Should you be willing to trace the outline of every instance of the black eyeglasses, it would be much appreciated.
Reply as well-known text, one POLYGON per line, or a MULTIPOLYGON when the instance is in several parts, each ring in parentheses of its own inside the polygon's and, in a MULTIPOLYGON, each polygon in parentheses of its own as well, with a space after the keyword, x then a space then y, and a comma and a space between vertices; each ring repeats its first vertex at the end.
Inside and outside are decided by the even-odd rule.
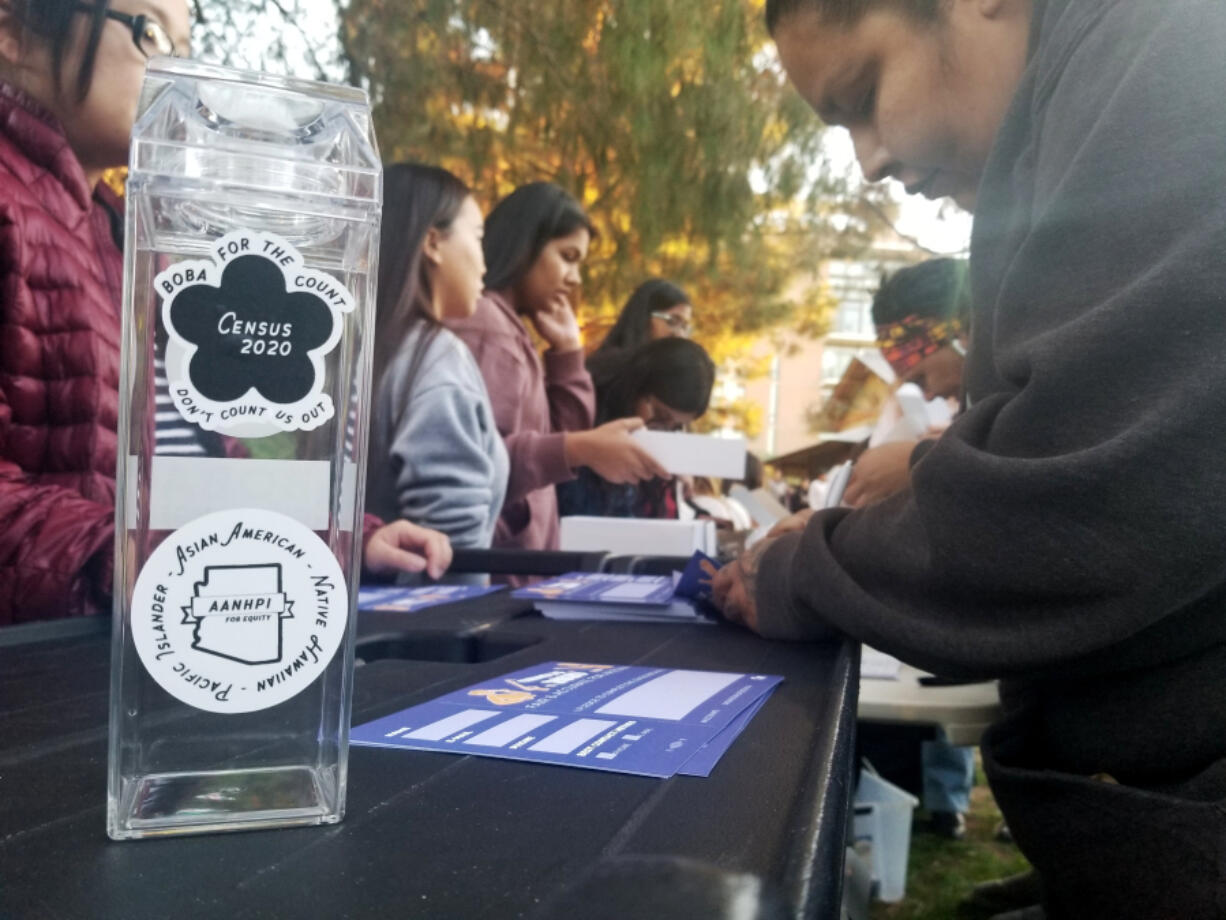
MULTIPOLYGON (((144 14, 133 15, 110 9, 106 9, 103 14, 106 18, 114 20, 129 27, 134 45, 147 58, 157 55, 176 56, 176 45, 163 26, 155 19, 144 14)), ((97 6, 90 4, 80 3, 77 7, 78 12, 96 12, 97 6)))

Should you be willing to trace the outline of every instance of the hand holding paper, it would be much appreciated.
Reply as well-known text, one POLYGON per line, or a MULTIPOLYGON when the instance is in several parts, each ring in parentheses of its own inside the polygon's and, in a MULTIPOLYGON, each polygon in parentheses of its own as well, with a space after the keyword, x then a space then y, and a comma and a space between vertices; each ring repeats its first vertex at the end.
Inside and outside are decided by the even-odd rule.
POLYGON ((713 581, 722 566, 719 562, 699 551, 694 554, 678 579, 674 591, 675 595, 690 599, 700 613, 708 616, 719 617, 719 610, 713 602, 713 581))
POLYGON ((758 570, 761 558, 766 549, 775 542, 769 538, 761 541, 733 562, 723 567, 713 578, 713 601, 727 619, 758 632, 758 620, 755 596, 758 570))
POLYGON ((915 440, 889 442, 866 450, 855 463, 843 497, 844 503, 852 507, 860 507, 883 499, 907 487, 910 481, 910 457, 916 445, 915 440))
POLYGON ((638 418, 627 418, 612 421, 588 431, 567 433, 565 444, 567 462, 572 467, 586 466, 607 481, 615 483, 634 483, 656 477, 667 478, 670 474, 644 446, 632 437, 631 433, 641 429, 644 423, 638 418))
POLYGON ((746 446, 743 438, 725 438, 680 432, 669 432, 641 429, 634 432, 634 438, 672 475, 684 474, 718 477, 738 481, 745 477, 746 446))

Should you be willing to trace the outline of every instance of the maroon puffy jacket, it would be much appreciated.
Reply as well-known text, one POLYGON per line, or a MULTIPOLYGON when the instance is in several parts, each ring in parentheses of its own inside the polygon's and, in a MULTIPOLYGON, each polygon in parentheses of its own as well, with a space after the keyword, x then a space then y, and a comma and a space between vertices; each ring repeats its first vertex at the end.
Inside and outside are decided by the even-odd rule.
POLYGON ((115 234, 119 203, 101 183, 96 198, 57 121, 22 92, 0 82, 0 623, 95 613, 107 603, 113 548, 122 258, 115 234))
MULTIPOLYGON (((26 95, 0 80, 0 626, 23 621, 96 613, 109 608, 113 547, 123 259, 120 251, 122 202, 101 183, 92 190, 56 119, 26 95)), ((375 515, 365 515, 365 539, 383 523, 375 515)), ((240 443, 225 439, 227 454, 246 455, 240 443)))

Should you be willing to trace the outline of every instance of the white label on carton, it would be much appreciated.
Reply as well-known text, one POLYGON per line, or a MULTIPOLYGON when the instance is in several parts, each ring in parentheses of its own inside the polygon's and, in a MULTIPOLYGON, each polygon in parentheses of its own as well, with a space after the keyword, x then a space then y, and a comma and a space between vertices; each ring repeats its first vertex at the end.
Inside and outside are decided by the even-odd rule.
MULTIPOLYGON (((288 515, 315 531, 326 531, 330 528, 331 465, 326 461, 226 458, 156 455, 151 458, 147 506, 149 530, 174 530, 216 508, 228 506, 259 507, 288 515)), ((339 511, 334 516, 335 527, 347 532, 353 528, 356 464, 345 461, 341 471, 339 511)), ((136 478, 138 462, 135 456, 130 456, 126 465, 127 484, 126 528, 137 529, 140 525, 136 478)))
POLYGON ((171 399, 185 420, 211 431, 239 429, 244 437, 258 437, 283 431, 312 430, 335 414, 332 398, 324 391, 324 358, 340 342, 345 314, 354 311, 355 299, 345 286, 328 273, 306 268, 302 255, 289 242, 273 234, 241 229, 226 235, 210 246, 211 259, 179 261, 157 275, 153 283, 162 303, 162 320, 170 336, 166 361, 171 399))
POLYGON ((131 632, 139 657, 154 680, 171 695, 193 707, 217 713, 243 713, 265 709, 290 699, 313 683, 330 663, 345 636, 350 602, 339 564, 325 543, 312 531, 290 517, 262 509, 235 509, 206 514, 172 533, 153 551, 137 579, 131 606, 131 632))

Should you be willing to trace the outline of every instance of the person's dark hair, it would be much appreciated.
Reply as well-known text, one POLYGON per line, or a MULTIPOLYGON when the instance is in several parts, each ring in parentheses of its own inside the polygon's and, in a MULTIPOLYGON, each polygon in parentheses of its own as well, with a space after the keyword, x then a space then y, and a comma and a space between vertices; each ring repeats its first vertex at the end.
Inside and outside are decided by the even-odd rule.
POLYGON ((471 191, 460 179, 443 168, 413 163, 399 163, 384 168, 383 204, 376 313, 373 379, 377 387, 388 364, 401 346, 406 336, 417 323, 426 323, 432 328, 417 344, 413 362, 418 362, 440 325, 430 312, 431 290, 421 249, 430 228, 447 231, 471 191))
POLYGON ((650 341, 651 314, 668 310, 679 305, 693 303, 680 287, 666 280, 652 278, 640 284, 625 303, 617 320, 597 350, 598 353, 611 349, 623 349, 636 347, 650 341))
POLYGON ((22 32, 21 42, 24 47, 30 36, 46 43, 49 51, 56 91, 62 93, 63 85, 64 56, 72 35, 72 29, 77 16, 87 17, 88 23, 84 53, 74 89, 78 102, 84 100, 91 86, 97 50, 106 21, 106 12, 109 7, 109 0, 99 0, 83 6, 78 0, 6 0, 5 5, 22 32))
POLYGON ((637 400, 652 395, 673 410, 700 416, 706 411, 714 381, 715 367, 705 350, 693 341, 678 336, 648 342, 636 348, 593 354, 587 362, 597 394, 597 424, 635 414, 637 400))
POLYGON ((745 474, 743 482, 746 488, 751 491, 762 487, 764 482, 764 468, 761 460, 756 454, 746 451, 746 458, 745 474))
POLYGON ((766 0, 765 16, 768 32, 773 35, 781 21, 794 14, 806 10, 811 10, 817 13, 827 22, 840 27, 853 27, 868 11, 879 8, 895 8, 918 22, 931 22, 939 19, 944 0, 766 0))
POLYGON ((926 319, 952 319, 967 320, 970 312, 970 294, 967 261, 962 259, 936 258, 899 270, 884 280, 874 297, 872 305, 872 317, 874 324, 879 326, 900 321, 910 316, 916 316, 926 319))
POLYGON ((486 289, 501 290, 511 287, 526 274, 547 244, 554 239, 566 236, 584 227, 594 239, 597 235, 592 223, 578 202, 560 187, 550 182, 534 182, 519 187, 495 206, 485 220, 484 256, 487 267, 486 289))
MULTIPOLYGON (((752 491, 762 487, 764 482, 764 467, 759 457, 748 450, 745 455, 745 465, 743 477, 740 482, 746 489, 752 491)), ((720 483, 723 494, 728 495, 733 487, 738 481, 734 479, 725 479, 720 483)))

